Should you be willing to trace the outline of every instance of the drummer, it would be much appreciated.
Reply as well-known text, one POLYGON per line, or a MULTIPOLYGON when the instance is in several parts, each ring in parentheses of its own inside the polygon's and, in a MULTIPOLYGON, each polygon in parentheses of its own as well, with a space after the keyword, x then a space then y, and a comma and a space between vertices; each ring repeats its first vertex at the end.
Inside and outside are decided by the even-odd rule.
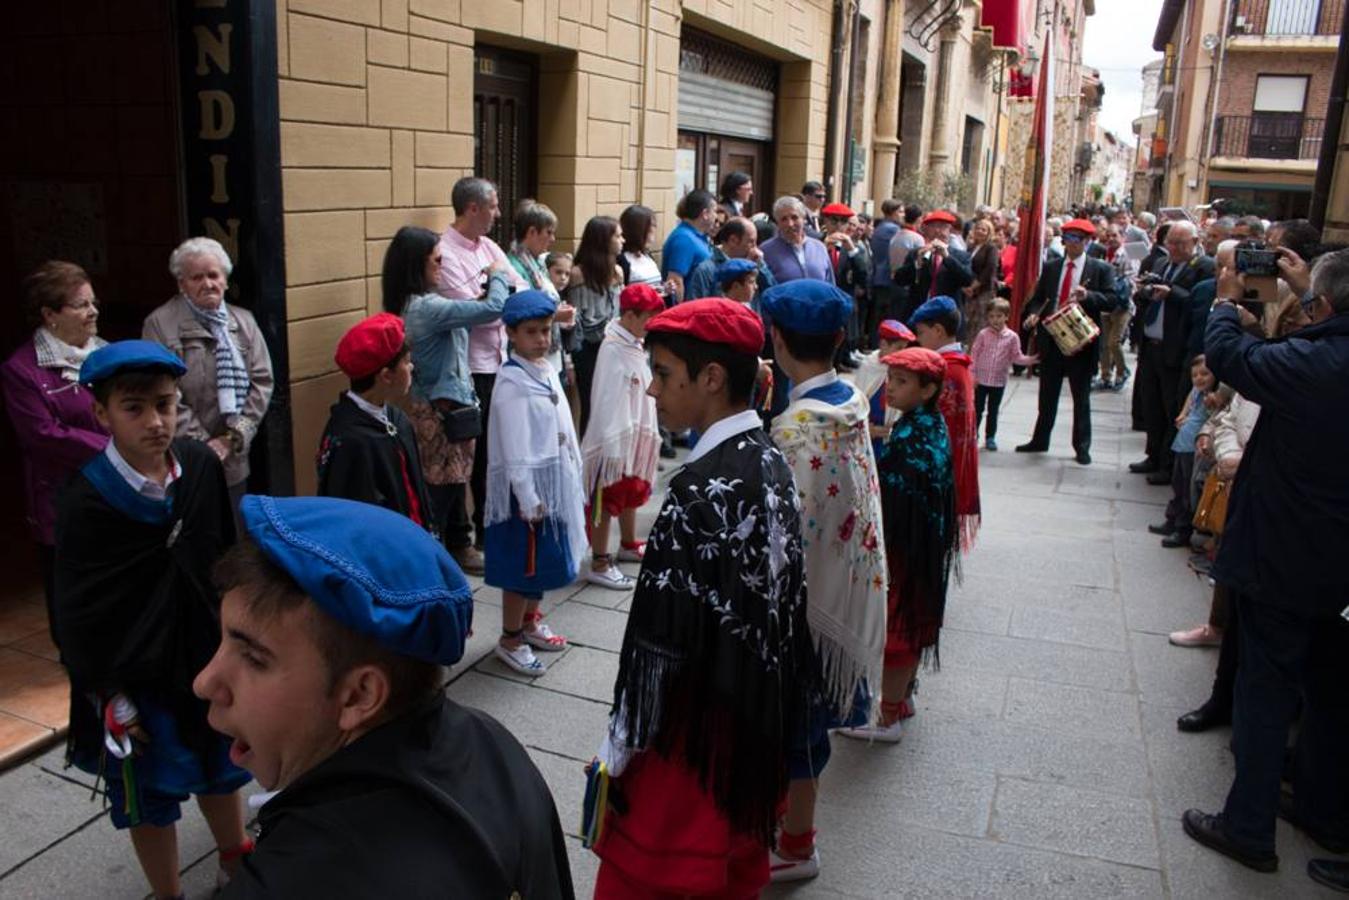
POLYGON ((1092 223, 1084 219, 1072 219, 1062 227, 1064 257, 1047 263, 1043 268, 1034 293, 1028 300, 1024 328, 1038 330, 1035 338, 1041 360, 1037 421, 1030 441, 1015 448, 1017 452, 1046 452, 1049 448, 1063 380, 1067 378, 1073 403, 1072 444, 1078 464, 1087 465, 1091 462, 1090 382, 1099 360, 1099 337, 1065 350, 1043 326, 1043 320, 1074 305, 1079 309, 1063 314, 1068 318, 1083 313, 1099 327, 1101 314, 1114 306, 1114 280, 1111 266, 1105 261, 1088 256, 1085 251, 1096 230, 1092 223))

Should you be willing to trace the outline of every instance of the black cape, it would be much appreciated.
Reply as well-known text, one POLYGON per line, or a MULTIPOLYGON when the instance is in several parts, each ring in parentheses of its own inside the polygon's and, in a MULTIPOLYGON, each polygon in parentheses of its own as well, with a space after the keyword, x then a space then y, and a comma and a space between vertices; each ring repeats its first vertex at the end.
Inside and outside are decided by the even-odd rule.
POLYGON ((412 423, 400 409, 390 404, 387 414, 397 434, 391 436, 384 425, 358 407, 344 391, 330 411, 330 418, 320 443, 317 461, 318 495, 348 499, 379 505, 411 518, 429 529, 431 520, 429 495, 424 481, 412 423))
POLYGON ((565 842, 549 789, 522 746, 498 722, 483 713, 440 698, 391 721, 340 750, 295 781, 261 808, 259 843, 223 894, 223 898, 400 898, 508 898, 514 894, 532 900, 574 897, 565 842))
POLYGON ((184 438, 171 444, 182 474, 170 487, 168 500, 160 505, 134 493, 103 453, 91 459, 68 484, 57 501, 55 595, 56 629, 72 685, 71 747, 97 753, 102 741, 101 722, 86 694, 152 694, 174 714, 189 746, 209 736, 203 703, 192 696, 191 681, 212 657, 219 643, 218 599, 210 578, 212 566, 236 536, 223 470, 214 452, 202 442, 184 438))

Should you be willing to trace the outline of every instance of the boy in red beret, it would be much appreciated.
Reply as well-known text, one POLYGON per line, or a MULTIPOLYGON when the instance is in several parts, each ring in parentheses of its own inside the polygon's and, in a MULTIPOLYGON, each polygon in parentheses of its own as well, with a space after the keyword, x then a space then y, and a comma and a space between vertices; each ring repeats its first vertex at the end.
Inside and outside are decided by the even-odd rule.
POLYGON ((658 428, 655 402, 647 393, 652 378, 643 343, 648 320, 665 309, 664 300, 650 285, 639 283, 626 286, 619 297, 620 317, 609 322, 597 356, 591 394, 591 414, 581 445, 583 480, 589 500, 592 561, 585 580, 606 588, 625 591, 633 588, 635 580, 621 571, 609 551, 609 536, 612 518, 619 518, 620 538, 617 560, 641 562, 645 545, 636 535, 636 510, 648 500, 658 463, 661 440, 658 428))
POLYGON ((681 304, 649 320, 646 339, 652 370, 651 392, 665 428, 696 428, 701 437, 668 485, 665 501, 649 537, 621 651, 609 733, 592 767, 587 837, 601 861, 595 889, 596 898, 648 898, 674 896, 752 897, 767 885, 778 805, 787 788, 787 754, 817 680, 817 663, 807 621, 800 511, 790 467, 762 430, 760 416, 749 406, 764 337, 759 316, 727 298, 705 298, 681 304))
POLYGON ((937 661, 937 645, 951 570, 958 557, 959 547, 951 447, 939 402, 948 362, 939 353, 922 347, 911 347, 883 358, 889 369, 886 391, 888 405, 902 413, 877 456, 889 584, 881 711, 876 724, 839 730, 842 735, 888 743, 900 741, 908 700, 919 663, 927 656, 937 661))
POLYGON ((333 406, 317 453, 318 494, 376 504, 402 514, 430 530, 433 519, 412 423, 396 404, 409 394, 413 367, 401 317, 382 312, 357 323, 339 341, 334 358, 351 384, 333 406))

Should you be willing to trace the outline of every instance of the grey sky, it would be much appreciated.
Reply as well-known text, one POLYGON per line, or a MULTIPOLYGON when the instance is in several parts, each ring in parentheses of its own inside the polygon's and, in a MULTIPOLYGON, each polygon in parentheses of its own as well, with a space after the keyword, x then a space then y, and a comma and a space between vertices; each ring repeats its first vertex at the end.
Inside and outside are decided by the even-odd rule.
POLYGON ((1083 59, 1085 65, 1099 69, 1105 89, 1099 123, 1129 143, 1133 143, 1132 122, 1140 113, 1142 87, 1141 70, 1146 63, 1161 56, 1151 45, 1163 0, 1098 0, 1095 14, 1086 20, 1083 59))

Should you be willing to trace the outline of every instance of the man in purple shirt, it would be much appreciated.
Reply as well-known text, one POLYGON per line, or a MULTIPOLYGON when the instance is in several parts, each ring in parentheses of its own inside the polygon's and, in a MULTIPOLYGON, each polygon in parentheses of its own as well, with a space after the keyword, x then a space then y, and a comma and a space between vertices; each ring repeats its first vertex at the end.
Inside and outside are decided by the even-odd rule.
MULTIPOLYGON (((439 247, 442 256, 437 291, 448 299, 477 299, 484 296, 489 270, 501 268, 519 291, 528 287, 511 266, 501 248, 487 235, 500 215, 496 189, 489 180, 473 177, 458 179, 452 189, 451 202, 455 212, 454 220, 441 236, 439 247)), ((504 326, 499 320, 473 327, 469 334, 468 362, 482 414, 482 429, 485 437, 490 412, 491 397, 496 375, 505 359, 507 343, 504 326)), ((475 548, 467 548, 455 557, 465 571, 479 575, 483 570, 481 546, 484 531, 482 514, 485 504, 487 453, 485 438, 479 438, 476 445, 470 485, 474 501, 475 548)))
POLYGON ((766 263, 779 284, 803 278, 819 280, 834 284, 835 278, 828 252, 821 240, 809 237, 806 232, 807 211, 803 203, 794 196, 782 196, 773 205, 773 216, 778 228, 777 236, 763 243, 760 248, 766 263))

